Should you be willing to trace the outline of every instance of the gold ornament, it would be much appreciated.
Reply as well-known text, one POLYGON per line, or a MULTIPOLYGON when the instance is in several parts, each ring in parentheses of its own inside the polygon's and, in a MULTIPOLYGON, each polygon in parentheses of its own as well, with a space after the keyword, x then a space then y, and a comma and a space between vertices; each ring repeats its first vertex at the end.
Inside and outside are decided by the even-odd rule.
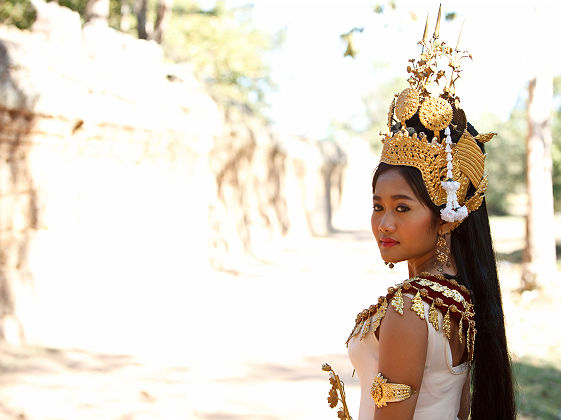
POLYGON ((386 406, 388 402, 397 402, 405 400, 411 397, 416 392, 411 386, 404 384, 388 383, 381 373, 378 373, 372 384, 370 392, 373 399, 377 407, 380 408, 386 406))
POLYGON ((352 420, 348 408, 346 401, 346 397, 344 387, 344 383, 340 379, 338 375, 334 372, 329 364, 325 363, 322 366, 322 370, 329 373, 329 380, 331 387, 329 391, 327 400, 330 408, 335 408, 340 401, 342 403, 342 407, 340 407, 337 414, 339 419, 346 420, 352 420))
POLYGON ((441 130, 447 127, 451 123, 453 115, 453 111, 449 102, 442 98, 435 98, 429 97, 424 100, 419 109, 419 117, 422 124, 427 128, 435 132, 435 136, 441 130))
POLYGON ((450 340, 451 332, 450 313, 450 309, 448 309, 444 317, 443 324, 443 330, 449 340, 450 340))
MULTIPOLYGON (((467 119, 464 112, 460 107, 460 98, 456 95, 455 84, 461 74, 460 61, 464 58, 471 58, 469 52, 459 50, 460 35, 454 49, 439 38, 441 15, 440 9, 432 38, 428 33, 428 16, 420 44, 423 48, 420 57, 416 59, 411 59, 407 71, 410 75, 408 81, 410 86, 399 94, 390 107, 388 115, 388 126, 390 130, 395 116, 401 123, 401 131, 384 135, 381 162, 393 165, 402 165, 415 167, 421 171, 425 185, 433 203, 438 206, 446 204, 448 211, 445 220, 450 221, 450 211, 455 211, 464 205, 468 212, 455 214, 468 214, 478 209, 482 202, 487 183, 483 175, 485 156, 479 147, 480 143, 485 143, 493 137, 495 133, 479 134, 475 138, 466 131, 467 119), (405 121, 413 117, 417 111, 421 125, 428 129, 412 135, 405 129, 405 121), (440 182, 447 179, 458 182, 460 186, 455 193, 456 201, 449 198, 440 182), (433 132, 436 139, 427 139, 423 131, 433 132), (471 184, 477 192, 470 197, 466 196, 471 184), (448 141, 440 141, 440 133, 443 129, 448 141), (449 208, 451 203, 456 203, 453 208, 449 208), (453 144, 459 136, 461 140, 453 144)), ((465 217, 454 221, 453 228, 457 227, 465 217)), ((446 184, 449 190, 450 184, 446 184)))
POLYGON ((404 303, 403 298, 401 292, 401 288, 399 288, 391 301, 391 304, 399 314, 403 315, 403 311, 404 303))
POLYGON ((459 332, 458 330, 459 339, 460 343, 463 343, 463 329, 464 315, 462 312, 462 316, 459 323, 459 332))
POLYGON ((478 134, 474 139, 481 143, 485 143, 489 141, 496 135, 498 135, 495 133, 486 133, 482 134, 478 134))
POLYGON ((423 301, 420 295, 420 291, 418 291, 412 301, 412 305, 410 309, 416 313, 419 317, 421 319, 425 319, 423 301))
POLYGON ((441 275, 433 275, 429 273, 421 273, 418 277, 414 277, 396 285, 388 288, 388 293, 378 299, 378 304, 371 306, 358 314, 353 328, 346 342, 348 344, 353 337, 358 336, 361 341, 367 336, 376 332, 380 326, 381 321, 387 312, 388 302, 392 305, 399 314, 403 315, 404 307, 404 301, 402 295, 402 288, 410 293, 417 293, 412 300, 410 309, 414 311, 420 319, 425 319, 423 300, 431 305, 429 310, 428 321, 437 332, 440 328, 437 309, 446 314, 443 320, 442 329, 449 340, 451 336, 451 317, 454 316, 460 323, 459 333, 463 335, 463 321, 467 325, 466 338, 466 345, 470 365, 473 359, 474 345, 476 332, 474 307, 469 298, 469 292, 467 288, 453 279, 448 279, 441 275))
POLYGON ((437 240, 436 247, 436 259, 435 263, 438 262, 436 265, 436 269, 441 273, 445 272, 444 271, 444 265, 447 265, 449 261, 450 249, 449 249, 445 238, 443 235, 439 235, 437 240))
POLYGON ((422 136, 419 138, 415 132, 411 137, 406 130, 400 130, 399 132, 387 135, 382 139, 383 145, 380 161, 392 165, 402 165, 415 167, 420 170, 426 187, 430 197, 434 204, 438 206, 446 203, 446 193, 441 185, 441 170, 446 167, 446 155, 444 147, 438 143, 427 142, 426 138, 422 136))
POLYGON ((435 329, 437 331, 439 330, 439 326, 438 315, 436 310, 434 300, 429 310, 429 321, 431 324, 435 329))
POLYGON ((407 88, 402 91, 398 97, 395 107, 395 114, 398 120, 403 124, 416 113, 419 106, 420 98, 419 92, 416 90, 411 88, 407 88))
POLYGON ((473 137, 466 132, 465 131, 456 145, 455 159, 460 165, 463 174, 467 175, 473 185, 478 186, 482 179, 484 172, 484 168, 485 156, 477 144, 473 137))
POLYGON ((392 101, 392 102, 388 111, 388 120, 387 124, 388 126, 388 130, 391 130, 393 123, 393 118, 395 107, 395 97, 392 101))

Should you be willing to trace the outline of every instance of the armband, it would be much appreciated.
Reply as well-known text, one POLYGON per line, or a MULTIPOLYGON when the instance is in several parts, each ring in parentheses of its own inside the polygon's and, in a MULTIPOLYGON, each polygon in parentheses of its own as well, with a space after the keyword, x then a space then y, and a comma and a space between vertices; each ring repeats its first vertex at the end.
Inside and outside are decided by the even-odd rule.
POLYGON ((411 386, 403 384, 388 383, 386 378, 383 377, 381 373, 378 373, 372 384, 370 392, 373 399, 377 407, 380 408, 386 406, 388 402, 397 402, 405 400, 411 397, 416 392, 411 386))

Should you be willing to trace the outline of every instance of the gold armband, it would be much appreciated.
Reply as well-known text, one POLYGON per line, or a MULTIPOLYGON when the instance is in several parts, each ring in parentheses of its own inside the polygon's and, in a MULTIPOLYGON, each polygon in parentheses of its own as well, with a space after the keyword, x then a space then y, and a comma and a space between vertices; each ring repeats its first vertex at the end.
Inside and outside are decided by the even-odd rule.
POLYGON ((380 408, 386 406, 388 402, 397 402, 405 400, 411 397, 416 392, 411 386, 403 384, 388 383, 386 378, 383 377, 381 373, 378 373, 372 384, 370 393, 377 407, 380 408))

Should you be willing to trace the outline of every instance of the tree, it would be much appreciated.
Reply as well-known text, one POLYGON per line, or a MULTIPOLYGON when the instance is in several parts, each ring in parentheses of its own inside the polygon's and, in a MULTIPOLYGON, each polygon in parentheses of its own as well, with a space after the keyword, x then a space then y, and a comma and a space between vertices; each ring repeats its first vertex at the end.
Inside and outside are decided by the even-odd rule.
POLYGON ((205 82, 214 98, 222 104, 241 106, 250 112, 259 113, 265 108, 265 96, 274 87, 270 75, 270 68, 266 59, 267 53, 281 44, 283 39, 283 33, 270 34, 256 28, 252 21, 252 6, 244 6, 227 8, 224 2, 218 0, 212 9, 201 9, 195 0, 176 0, 168 28, 162 44, 167 57, 174 62, 187 63, 200 80, 205 82))
MULTIPOLYGON (((124 30, 142 39, 153 39, 161 44, 167 59, 172 62, 185 64, 196 76, 206 84, 213 97, 222 104, 240 106, 247 111, 264 116, 264 111, 267 107, 265 96, 275 87, 270 77, 271 71, 266 59, 267 52, 281 45, 285 33, 271 34, 256 28, 252 20, 252 6, 248 5, 231 8, 227 7, 224 1, 219 0, 210 8, 201 7, 198 0, 52 0, 79 13, 83 21, 99 18, 117 30, 124 30), (135 15, 131 20, 131 11, 135 15)), ((28 0, 0 0, 0 21, 24 29, 30 28, 35 19, 35 11, 28 0)))
POLYGON ((92 24, 97 24, 107 26, 108 22, 110 8, 110 4, 109 0, 88 0, 86 4, 84 17, 86 22, 92 24))
POLYGON ((533 289, 544 283, 547 279, 556 269, 556 256, 554 226, 552 174, 552 153, 551 114, 553 91, 553 84, 552 77, 547 72, 543 72, 530 81, 529 85, 528 110, 527 114, 528 126, 526 168, 528 199, 528 207, 526 219, 526 242, 522 280, 522 289, 533 289))
MULTIPOLYGON (((527 117, 528 121, 526 179, 528 194, 528 203, 526 221, 526 242, 523 269, 521 280, 523 289, 543 288, 553 278, 556 271, 556 252, 555 243, 552 174, 552 125, 553 91, 552 63, 549 56, 533 50, 529 58, 535 65, 533 71, 534 75, 528 84, 528 96, 527 117)), ((529 18, 529 37, 531 42, 538 43, 552 35, 548 31, 555 29, 554 12, 551 4, 534 4, 534 12, 529 18)))
POLYGON ((151 38, 160 44, 162 43, 163 35, 168 25, 171 15, 173 3, 173 0, 159 0, 156 11, 156 17, 154 25, 153 33, 151 38))

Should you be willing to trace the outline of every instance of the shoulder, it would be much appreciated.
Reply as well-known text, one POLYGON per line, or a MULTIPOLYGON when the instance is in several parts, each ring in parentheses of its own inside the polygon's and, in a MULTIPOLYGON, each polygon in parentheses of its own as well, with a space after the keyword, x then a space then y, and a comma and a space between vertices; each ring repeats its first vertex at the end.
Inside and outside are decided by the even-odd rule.
POLYGON ((402 314, 394 310, 389 310, 380 326, 379 337, 379 371, 390 377, 395 381, 409 384, 418 390, 423 374, 427 350, 428 334, 428 327, 426 321, 418 316, 412 308, 413 302, 409 297, 403 296, 406 309, 402 314))
POLYGON ((419 334, 427 334, 427 321, 438 331, 441 327, 449 340, 451 335, 450 321, 451 317, 456 318, 460 324, 459 335, 465 336, 469 355, 471 360, 473 356, 475 333, 476 333, 473 307, 468 289, 454 280, 423 273, 419 276, 410 278, 389 288, 385 296, 380 296, 377 303, 362 311, 356 316, 355 325, 347 341, 358 335, 361 340, 370 333, 376 333, 383 319, 387 329, 396 329, 405 334, 412 333, 411 337, 416 336, 415 332, 419 334), (440 326, 437 310, 445 316, 440 326), (423 302, 430 306, 427 320, 425 314, 425 306, 423 302))

